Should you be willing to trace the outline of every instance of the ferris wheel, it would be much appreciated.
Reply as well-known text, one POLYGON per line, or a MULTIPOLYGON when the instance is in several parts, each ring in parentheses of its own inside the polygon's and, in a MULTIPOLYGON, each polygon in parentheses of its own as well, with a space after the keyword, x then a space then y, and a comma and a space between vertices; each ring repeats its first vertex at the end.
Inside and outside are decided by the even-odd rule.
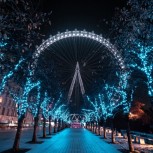
MULTIPOLYGON (((77 95, 81 94, 79 93, 84 94, 90 88, 90 84, 94 82, 96 84, 95 87, 98 86, 98 81, 93 79, 101 76, 103 72, 103 67, 105 67, 105 71, 109 69, 110 64, 117 66, 124 71, 125 67, 124 62, 120 52, 117 50, 115 46, 111 44, 109 40, 105 39, 102 35, 98 35, 93 32, 81 31, 78 30, 70 31, 67 30, 66 32, 60 33, 54 36, 50 36, 47 40, 43 41, 41 45, 37 47, 36 51, 33 55, 33 59, 34 61, 31 66, 34 72, 37 66, 38 61, 41 56, 45 56, 46 53, 48 58, 49 57, 55 60, 55 64, 61 81, 61 83, 68 92, 68 100, 71 101, 71 96, 75 97, 74 103, 75 107, 80 105, 77 103, 81 103, 81 98, 77 95)), ((92 89, 95 90, 97 89, 92 89)), ((78 109, 80 108, 75 108, 78 109)))
MULTIPOLYGON (((33 61, 32 66, 33 70, 37 64, 37 62, 38 58, 43 51, 53 44, 55 44, 61 40, 64 40, 70 38, 87 38, 93 41, 98 42, 99 44, 98 46, 96 45, 99 50, 99 47, 104 46, 112 53, 117 60, 120 67, 123 69, 125 68, 124 61, 120 53, 116 48, 115 46, 110 43, 110 41, 102 37, 102 35, 98 35, 93 32, 87 32, 86 30, 80 31, 79 32, 76 28, 74 31, 70 31, 66 30, 66 32, 60 33, 54 36, 51 36, 39 46, 37 48, 33 55, 34 63, 33 61)), ((91 41, 85 45, 89 45, 89 47, 92 43, 91 41)), ((84 53, 86 53, 85 51, 84 53)), ((76 57, 76 54, 75 55, 76 57)))

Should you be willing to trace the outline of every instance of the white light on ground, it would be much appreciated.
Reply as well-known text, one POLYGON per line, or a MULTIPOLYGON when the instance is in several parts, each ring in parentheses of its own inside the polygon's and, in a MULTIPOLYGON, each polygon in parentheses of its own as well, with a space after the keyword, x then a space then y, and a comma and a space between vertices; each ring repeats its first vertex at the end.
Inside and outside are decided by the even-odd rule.
POLYGON ((2 103, 3 99, 4 98, 0 97, 0 103, 2 103))
POLYGON ((51 126, 54 127, 55 126, 54 122, 51 122, 51 126))

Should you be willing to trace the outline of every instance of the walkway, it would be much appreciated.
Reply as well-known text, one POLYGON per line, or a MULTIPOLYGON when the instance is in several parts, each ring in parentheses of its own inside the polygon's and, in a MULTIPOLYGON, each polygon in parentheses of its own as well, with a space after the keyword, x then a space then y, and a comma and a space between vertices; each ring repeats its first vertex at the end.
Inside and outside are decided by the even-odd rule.
POLYGON ((111 144, 109 144, 99 137, 93 134, 85 129, 67 129, 57 134, 50 139, 45 140, 45 142, 41 144, 37 145, 38 146, 31 149, 28 153, 68 153, 121 153, 111 144))

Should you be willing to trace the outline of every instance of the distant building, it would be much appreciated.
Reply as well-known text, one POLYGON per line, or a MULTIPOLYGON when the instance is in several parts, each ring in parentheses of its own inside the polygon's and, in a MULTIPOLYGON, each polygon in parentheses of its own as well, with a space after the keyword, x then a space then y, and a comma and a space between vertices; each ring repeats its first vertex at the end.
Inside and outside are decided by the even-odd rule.
POLYGON ((17 118, 16 105, 13 101, 12 97, 11 99, 10 97, 7 93, 3 93, 5 94, 1 95, 0 111, 0 123, 17 123, 17 118))
MULTIPOLYGON (((9 88, 7 87, 6 87, 4 92, 1 96, 0 94, 0 127, 3 126, 16 126, 17 124, 18 119, 17 112, 17 106, 16 104, 10 96, 8 92, 9 88)), ((24 121, 24 126, 28 126, 32 124, 33 123, 33 119, 32 115, 28 112, 27 111, 26 117, 24 121)), ((10 84, 13 84, 13 90, 22 90, 21 88, 13 83, 10 84)))

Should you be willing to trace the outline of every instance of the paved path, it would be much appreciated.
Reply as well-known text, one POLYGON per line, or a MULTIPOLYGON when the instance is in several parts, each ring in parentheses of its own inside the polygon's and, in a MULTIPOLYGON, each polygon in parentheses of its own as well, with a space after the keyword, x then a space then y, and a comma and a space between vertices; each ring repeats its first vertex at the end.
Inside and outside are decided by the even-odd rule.
POLYGON ((116 147, 111 144, 109 144, 99 137, 93 134, 85 129, 67 129, 57 134, 50 139, 46 140, 45 141, 45 142, 34 147, 27 153, 120 153, 117 149, 116 147))
MULTIPOLYGON (((11 148, 12 148, 16 132, 16 129, 0 129, 0 153, 3 151, 7 150, 11 148)), ((33 148, 37 146, 39 146, 39 144, 34 144, 36 145, 25 143, 31 140, 32 138, 33 129, 31 128, 23 128, 22 130, 20 142, 20 148, 33 148)), ((40 136, 42 136, 42 128, 39 128, 37 133, 38 139, 40 141, 42 141, 42 139, 39 139, 40 136)), ((48 127, 47 129, 47 134, 48 132, 48 127)))

